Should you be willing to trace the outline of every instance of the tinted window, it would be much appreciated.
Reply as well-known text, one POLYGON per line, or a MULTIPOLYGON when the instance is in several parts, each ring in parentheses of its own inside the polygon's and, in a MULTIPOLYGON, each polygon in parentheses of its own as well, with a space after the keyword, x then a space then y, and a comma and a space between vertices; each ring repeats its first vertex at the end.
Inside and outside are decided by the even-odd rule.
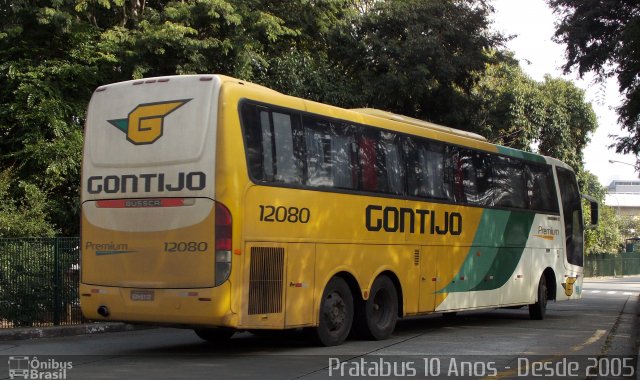
POLYGON ((385 193, 396 194, 402 194, 404 190, 404 168, 401 151, 399 147, 399 138, 395 134, 388 132, 371 129, 365 131, 360 137, 358 141, 358 151, 359 163, 361 170, 361 178, 362 190, 385 193))
POLYGON ((274 111, 261 107, 244 104, 242 108, 242 115, 245 128, 245 137, 247 141, 247 152, 249 163, 249 172, 254 179, 258 180, 291 184, 301 184, 303 170, 301 158, 300 143, 301 132, 298 126, 298 116, 274 111))
POLYGON ((518 208, 527 208, 524 173, 524 165, 522 161, 513 158, 501 156, 494 156, 492 161, 493 171, 494 199, 495 206, 501 207, 518 208))
POLYGON ((354 164, 355 160, 355 146, 354 128, 345 124, 314 117, 303 117, 304 138, 306 149, 306 156, 307 176, 306 185, 314 187, 330 187, 350 189, 357 189, 357 168, 354 164))
POLYGON ((526 164, 526 174, 527 194, 529 202, 529 209, 541 211, 558 213, 558 202, 556 194, 556 190, 551 167, 547 165, 542 165, 526 164))
POLYGON ((493 205, 493 195, 491 165, 490 157, 488 154, 467 149, 457 148, 451 148, 453 163, 455 170, 454 174, 456 191, 456 201, 481 206, 489 206, 493 205))
POLYGON ((450 164, 447 166, 445 161, 449 161, 444 144, 429 141, 410 138, 406 142, 408 161, 408 169, 407 178, 409 195, 434 199, 448 200, 453 198, 453 188, 450 164))
POLYGON ((569 263, 574 265, 583 266, 583 230, 582 207, 578 188, 574 173, 567 169, 556 167, 558 182, 561 193, 561 198, 565 229, 566 247, 567 259, 569 263))

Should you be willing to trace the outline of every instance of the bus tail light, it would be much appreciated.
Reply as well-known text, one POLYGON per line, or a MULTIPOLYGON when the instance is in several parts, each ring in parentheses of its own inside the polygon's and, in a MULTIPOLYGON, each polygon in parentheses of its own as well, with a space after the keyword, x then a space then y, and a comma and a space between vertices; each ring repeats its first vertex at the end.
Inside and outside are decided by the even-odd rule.
POLYGON ((219 286, 227 280, 231 272, 232 242, 232 219, 231 214, 227 208, 221 203, 216 202, 215 205, 215 286, 219 286))

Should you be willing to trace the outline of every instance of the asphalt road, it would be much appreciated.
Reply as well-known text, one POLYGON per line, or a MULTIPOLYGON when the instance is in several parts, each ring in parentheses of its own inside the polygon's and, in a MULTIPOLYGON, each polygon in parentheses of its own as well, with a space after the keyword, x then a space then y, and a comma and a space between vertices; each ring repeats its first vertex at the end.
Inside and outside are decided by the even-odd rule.
POLYGON ((9 368, 36 368, 36 372, 28 374, 45 378, 88 379, 170 379, 212 378, 219 379, 317 379, 354 377, 467 379, 472 378, 590 378, 636 378, 638 299, 640 291, 640 276, 615 279, 591 279, 585 282, 582 301, 549 302, 546 320, 529 321, 527 309, 503 309, 461 313, 451 319, 436 315, 400 321, 392 338, 384 341, 349 340, 340 347, 313 347, 301 332, 287 332, 262 336, 246 333, 236 334, 227 344, 216 346, 202 341, 189 330, 159 328, 129 332, 30 340, 2 341, 0 347, 0 379, 10 378, 9 368))

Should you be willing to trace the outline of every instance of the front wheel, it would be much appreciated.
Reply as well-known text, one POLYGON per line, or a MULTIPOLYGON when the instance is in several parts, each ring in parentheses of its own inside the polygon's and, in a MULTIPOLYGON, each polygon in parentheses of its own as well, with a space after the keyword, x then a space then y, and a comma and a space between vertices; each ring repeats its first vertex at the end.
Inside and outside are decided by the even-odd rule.
POLYGON ((318 327, 314 329, 314 338, 320 344, 326 346, 334 346, 343 343, 349 334, 352 326, 354 313, 353 298, 349 287, 345 280, 339 277, 333 277, 326 286, 322 296, 319 313, 319 323, 318 327))
POLYGON ((387 339, 394 331, 398 316, 398 298, 395 286, 389 277, 385 276, 381 276, 376 279, 372 286, 368 300, 360 303, 356 315, 356 323, 354 327, 358 330, 359 335, 368 339, 378 340, 387 339))
POLYGON ((537 297, 538 301, 533 304, 529 304, 529 311, 530 319, 535 320, 543 320, 545 316, 546 312, 547 298, 547 289, 546 280, 544 275, 542 275, 539 282, 537 293, 537 297))

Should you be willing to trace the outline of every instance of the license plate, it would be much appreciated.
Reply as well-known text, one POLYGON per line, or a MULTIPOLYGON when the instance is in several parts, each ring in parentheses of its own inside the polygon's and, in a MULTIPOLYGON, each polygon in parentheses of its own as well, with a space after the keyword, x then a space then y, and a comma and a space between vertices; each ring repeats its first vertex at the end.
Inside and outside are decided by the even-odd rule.
POLYGON ((154 292, 151 290, 132 290, 130 296, 131 300, 134 301, 153 301, 154 299, 154 292))

